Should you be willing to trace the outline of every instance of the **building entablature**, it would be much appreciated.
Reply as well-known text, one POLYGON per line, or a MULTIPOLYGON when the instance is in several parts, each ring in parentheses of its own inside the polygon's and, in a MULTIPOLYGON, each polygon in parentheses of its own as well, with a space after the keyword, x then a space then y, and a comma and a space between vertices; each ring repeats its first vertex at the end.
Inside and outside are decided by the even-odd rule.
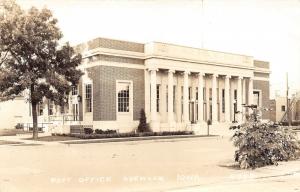
POLYGON ((197 63, 202 63, 215 65, 219 65, 233 67, 239 67, 243 68, 254 69, 253 58, 254 57, 248 56, 221 52, 201 49, 182 46, 163 43, 155 42, 145 44, 145 59, 157 58, 164 59, 190 62, 197 63))

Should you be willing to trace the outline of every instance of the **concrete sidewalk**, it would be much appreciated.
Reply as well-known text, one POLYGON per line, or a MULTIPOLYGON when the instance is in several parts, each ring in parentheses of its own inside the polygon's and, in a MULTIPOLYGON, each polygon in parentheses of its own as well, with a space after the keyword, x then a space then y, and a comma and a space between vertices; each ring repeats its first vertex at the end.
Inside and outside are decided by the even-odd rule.
POLYGON ((279 162, 279 165, 268 166, 255 169, 241 170, 237 168, 235 172, 230 174, 226 177, 216 177, 211 180, 204 179, 203 183, 187 187, 183 187, 175 189, 165 190, 163 191, 170 192, 204 192, 208 191, 237 192, 243 191, 248 192, 258 191, 273 192, 279 192, 283 191, 287 192, 292 191, 300 191, 300 160, 294 160, 296 161, 283 162, 279 162))
MULTIPOLYGON (((32 135, 30 134, 19 134, 21 135, 11 136, 0 136, 0 141, 9 142, 13 143, 12 144, 8 144, 7 145, 58 145, 62 143, 60 143, 55 141, 51 142, 43 141, 36 141, 31 139, 32 137, 32 135), (16 144, 13 144, 14 143, 16 144)), ((40 132, 39 137, 48 136, 50 135, 46 133, 41 133, 40 132)), ((6 145, 6 144, 1 144, 0 146, 6 145)))

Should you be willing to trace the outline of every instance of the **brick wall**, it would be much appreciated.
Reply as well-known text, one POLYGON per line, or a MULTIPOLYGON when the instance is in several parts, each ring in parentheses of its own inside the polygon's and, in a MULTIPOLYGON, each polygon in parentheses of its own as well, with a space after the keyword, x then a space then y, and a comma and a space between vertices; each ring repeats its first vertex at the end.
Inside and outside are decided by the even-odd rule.
POLYGON ((144 53, 144 44, 132 42, 117 40, 102 38, 97 38, 92 40, 87 42, 88 43, 83 43, 76 46, 75 47, 76 52, 77 52, 81 53, 84 49, 91 50, 99 47, 112 49, 129 51, 138 52, 144 53))
POLYGON ((269 63, 269 62, 257 60, 254 60, 254 66, 257 67, 269 69, 270 68, 269 63))
MULTIPOLYGON (((269 101, 270 103, 269 90, 269 81, 264 81, 254 80, 253 83, 253 89, 256 89, 261 90, 262 103, 262 107, 267 108, 271 107, 270 106, 269 101)), ((263 111, 263 115, 262 118, 265 119, 269 119, 270 117, 270 112, 268 111, 263 111)))
POLYGON ((139 117, 139 113, 141 108, 145 108, 144 83, 144 69, 135 69, 119 67, 105 66, 96 66, 87 69, 89 78, 93 79, 93 121, 112 121, 116 120, 116 80, 129 80, 133 81, 133 119, 138 121, 139 117))

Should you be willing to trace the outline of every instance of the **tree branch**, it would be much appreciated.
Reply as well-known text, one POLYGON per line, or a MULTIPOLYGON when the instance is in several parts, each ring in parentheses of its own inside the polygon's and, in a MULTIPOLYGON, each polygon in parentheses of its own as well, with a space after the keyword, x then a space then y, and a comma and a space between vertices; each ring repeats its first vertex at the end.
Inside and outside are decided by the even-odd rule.
POLYGON ((7 57, 9 51, 6 51, 5 56, 4 54, 4 58, 1 62, 0 60, 0 66, 6 61, 6 57, 7 57))

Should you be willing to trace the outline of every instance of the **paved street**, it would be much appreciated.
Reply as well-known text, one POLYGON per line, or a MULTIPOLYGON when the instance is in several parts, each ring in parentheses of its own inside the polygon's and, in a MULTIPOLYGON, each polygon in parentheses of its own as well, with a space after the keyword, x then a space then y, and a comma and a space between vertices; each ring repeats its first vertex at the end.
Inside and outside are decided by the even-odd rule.
POLYGON ((233 165, 233 157, 234 149, 228 138, 216 137, 203 137, 195 138, 148 141, 138 141, 111 143, 78 144, 70 145, 55 143, 48 145, 35 144, 0 145, 0 192, 17 191, 27 192, 46 191, 131 191, 227 191, 300 191, 300 161, 280 163, 280 165, 253 170, 238 170, 233 165))

